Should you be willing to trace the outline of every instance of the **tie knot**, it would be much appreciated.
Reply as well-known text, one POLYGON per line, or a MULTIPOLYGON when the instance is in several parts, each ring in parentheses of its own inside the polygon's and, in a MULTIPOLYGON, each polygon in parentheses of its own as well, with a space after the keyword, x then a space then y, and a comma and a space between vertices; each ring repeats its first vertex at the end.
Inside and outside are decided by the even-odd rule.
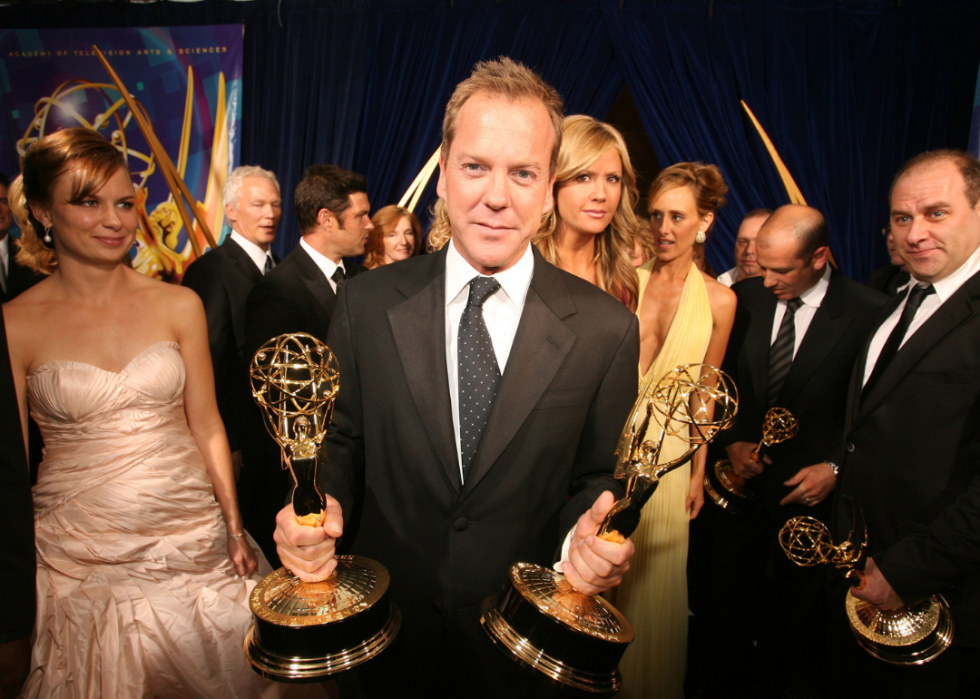
POLYGON ((345 273, 343 268, 338 266, 335 270, 331 278, 335 283, 338 287, 342 285, 345 280, 345 273))
POLYGON ((478 276, 471 280, 470 285, 470 291, 467 305, 481 307, 500 287, 499 281, 491 277, 482 277, 478 276))
POLYGON ((796 310, 803 305, 803 303, 800 297, 796 297, 787 301, 787 312, 795 314, 796 310))
POLYGON ((916 283, 912 287, 907 298, 906 305, 913 308, 918 308, 921 304, 925 297, 935 292, 935 287, 931 284, 916 283))

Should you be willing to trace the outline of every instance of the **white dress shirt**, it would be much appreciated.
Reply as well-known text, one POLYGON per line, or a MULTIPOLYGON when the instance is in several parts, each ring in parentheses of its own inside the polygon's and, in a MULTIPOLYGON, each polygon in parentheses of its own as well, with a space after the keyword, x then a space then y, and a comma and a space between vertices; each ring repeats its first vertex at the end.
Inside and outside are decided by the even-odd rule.
POLYGON ((737 266, 728 270, 717 277, 718 282, 726 286, 730 287, 739 280, 739 271, 737 266))
POLYGON ((9 232, 0 240, 0 264, 2 264, 5 279, 9 278, 10 263, 9 265, 10 257, 10 236, 9 232))
MULTIPOLYGON (((533 274, 533 256, 529 244, 524 253, 515 265, 502 272, 492 275, 502 287, 483 304, 483 315, 493 346, 498 366, 503 376, 523 310, 527 293, 533 274)), ((483 276, 462 257, 451 240, 448 246, 446 258, 446 358, 458 463, 462 478, 462 461, 460 443, 458 383, 458 352, 457 348, 459 324, 468 300, 470 281, 477 276, 483 276)))
POLYGON ((343 269, 346 276, 346 271, 342 259, 339 265, 317 251, 309 244, 306 241, 305 237, 300 238, 300 244, 309 255, 326 277, 332 288, 335 293, 337 292, 336 282, 332 278, 337 268, 343 269))
MULTIPOLYGON (((811 322, 820 307, 828 289, 831 272, 830 266, 828 263, 823 274, 816 284, 798 297, 803 304, 795 311, 795 343, 793 353, 794 360, 811 322)), ((787 301, 781 300, 777 303, 771 335, 770 345, 774 344, 778 335, 779 328, 786 311, 787 301)))
MULTIPOLYGON (((900 350, 905 343, 960 287, 980 270, 980 248, 978 248, 961 267, 945 278, 933 283, 935 293, 924 297, 899 347, 900 350)), ((912 281, 900 290, 906 298, 879 327, 872 338, 867 357, 862 385, 866 384, 872 373, 876 362, 890 335, 898 324, 908 298, 908 292, 912 284, 919 282, 913 275, 912 281)))
POLYGON ((266 259, 271 259, 271 252, 264 250, 259 246, 232 229, 230 236, 234 241, 240 245, 257 267, 260 272, 264 274, 266 259))

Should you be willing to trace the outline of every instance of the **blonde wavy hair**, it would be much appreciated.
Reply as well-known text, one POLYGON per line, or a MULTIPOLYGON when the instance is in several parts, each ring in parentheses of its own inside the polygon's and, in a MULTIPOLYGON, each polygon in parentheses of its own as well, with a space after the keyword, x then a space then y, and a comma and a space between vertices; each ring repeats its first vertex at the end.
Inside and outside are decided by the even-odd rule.
POLYGON ((580 175, 611 148, 616 150, 622 162, 622 196, 610 225, 596 237, 594 259, 596 272, 595 284, 635 311, 638 302, 639 282, 631 260, 634 243, 640 226, 634 210, 639 198, 636 180, 625 141, 616 128, 585 115, 575 115, 565 118, 563 142, 559 155, 554 192, 555 210, 545 220, 533 240, 547 261, 560 267, 561 259, 554 235, 560 218, 557 207, 559 185, 580 175))
POLYGON ((17 252, 16 257, 18 263, 39 273, 50 274, 56 269, 58 262, 57 257, 53 249, 45 245, 42 241, 34 232, 33 226, 29 218, 29 209, 26 198, 23 193, 23 184, 22 177, 18 175, 11 183, 8 192, 9 205, 16 221, 21 231, 21 237, 16 239, 17 252))

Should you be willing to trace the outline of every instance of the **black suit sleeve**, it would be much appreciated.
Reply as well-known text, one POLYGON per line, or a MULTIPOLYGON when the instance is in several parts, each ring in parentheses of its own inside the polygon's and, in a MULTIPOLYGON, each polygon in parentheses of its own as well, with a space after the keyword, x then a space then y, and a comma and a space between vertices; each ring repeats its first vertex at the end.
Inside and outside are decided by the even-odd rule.
POLYGON ((638 318, 633 315, 589 409, 573 464, 569 500, 560 513, 560 543, 582 515, 606 489, 618 497, 623 494, 622 483, 612 477, 610 465, 615 463, 615 449, 626 420, 637 396, 637 369, 639 362, 639 339, 638 318))
POLYGON ((918 527, 919 531, 901 539, 889 548, 875 556, 875 561, 885 578, 906 604, 911 604, 938 593, 942 593, 980 570, 980 476, 971 481, 967 490, 941 512, 929 527, 918 527))
POLYGON ((204 257, 189 266, 181 284, 195 291, 201 299, 204 306, 208 331, 209 346, 212 362, 217 403, 232 451, 240 449, 240 436, 237 432, 238 412, 237 400, 242 397, 244 380, 239 363, 232 319, 232 310, 227 292, 221 282, 215 277, 213 268, 204 257))
POLYGON ((734 382, 740 398, 739 409, 729 429, 720 431, 714 439, 714 444, 723 449, 739 441, 758 441, 758 426, 752 427, 752 419, 741 403, 744 398, 748 398, 751 391, 751 376, 741 376, 739 371, 741 350, 751 322, 751 311, 741 292, 746 286, 737 284, 733 288, 737 296, 736 314, 721 368, 734 382))
POLYGON ((342 384, 335 405, 331 423, 321 456, 318 480, 322 491, 334 497, 341 505, 345 523, 345 532, 349 533, 348 521, 353 517, 353 509, 363 482, 364 455, 363 418, 360 386, 351 330, 348 296, 342 287, 338 296, 335 314, 331 321, 327 343, 337 357, 342 384))
POLYGON ((8 350, 2 316, 0 312, 0 412, 4 417, 0 422, 0 526, 3 532, 3 544, 0 548, 0 568, 4 573, 4 581, 9 599, 16 600, 16 604, 4 604, 0 613, 0 644, 29 637, 33 628, 36 614, 35 589, 36 563, 34 545, 34 526, 30 480, 8 350))
POLYGON ((270 275, 255 285, 249 294, 246 307, 244 356, 250 361, 258 349, 271 339, 283 334, 309 331, 304 325, 302 317, 295 304, 290 302, 290 291, 279 276, 274 277, 270 275))

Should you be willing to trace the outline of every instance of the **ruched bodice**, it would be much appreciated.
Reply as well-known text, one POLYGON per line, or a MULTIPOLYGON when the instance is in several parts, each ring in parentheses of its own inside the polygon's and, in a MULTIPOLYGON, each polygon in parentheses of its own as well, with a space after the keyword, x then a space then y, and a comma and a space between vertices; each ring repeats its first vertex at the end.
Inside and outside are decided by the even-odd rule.
POLYGON ((228 554, 226 528, 200 451, 189 430, 183 407, 185 371, 177 343, 161 342, 148 347, 118 373, 80 362, 61 360, 45 363, 26 379, 31 414, 39 425, 46 445, 34 493, 38 566, 38 623, 30 676, 22 697, 279 697, 282 688, 251 673, 241 647, 250 619, 247 602, 250 589, 270 568, 260 553, 260 570, 251 578, 238 578, 228 554))

